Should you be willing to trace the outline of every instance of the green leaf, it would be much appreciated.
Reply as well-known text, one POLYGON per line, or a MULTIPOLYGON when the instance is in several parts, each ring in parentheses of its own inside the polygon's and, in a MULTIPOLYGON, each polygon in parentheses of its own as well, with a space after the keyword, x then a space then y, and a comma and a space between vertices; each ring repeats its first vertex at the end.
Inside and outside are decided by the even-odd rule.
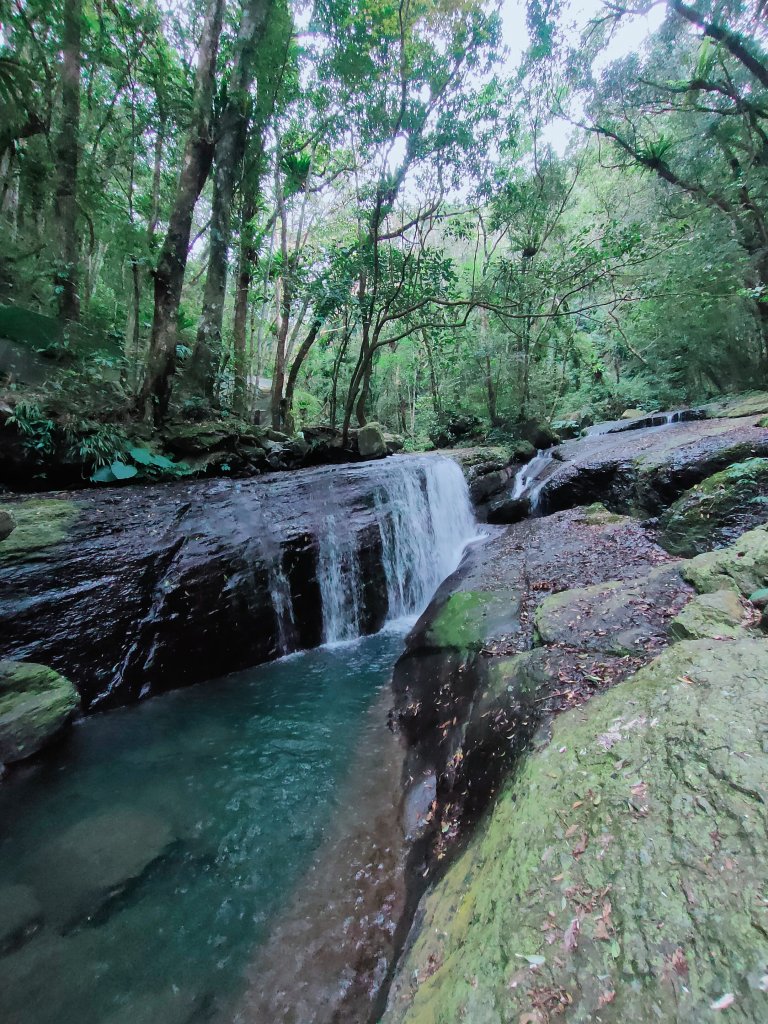
POLYGON ((129 449, 129 454, 135 463, 142 465, 151 465, 155 456, 146 448, 135 447, 129 449))
POLYGON ((135 466, 130 466, 120 461, 116 461, 111 464, 110 469, 115 479, 120 480, 125 480, 134 477, 139 473, 135 466))
POLYGON ((110 466, 102 466, 95 471, 90 477, 91 481, 99 483, 110 483, 115 482, 116 478, 110 466))
POLYGON ((177 464, 165 456, 152 454, 151 459, 151 464, 158 467, 166 469, 174 470, 177 468, 177 464))

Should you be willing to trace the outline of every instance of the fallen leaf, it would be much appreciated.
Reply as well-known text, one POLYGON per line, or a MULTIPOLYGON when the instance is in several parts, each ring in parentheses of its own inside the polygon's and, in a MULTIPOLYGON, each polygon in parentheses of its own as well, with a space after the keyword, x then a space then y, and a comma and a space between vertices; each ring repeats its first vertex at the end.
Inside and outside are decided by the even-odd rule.
POLYGON ((578 936, 580 929, 580 922, 578 917, 574 917, 563 935, 563 946, 566 951, 571 951, 576 948, 578 941, 578 936))

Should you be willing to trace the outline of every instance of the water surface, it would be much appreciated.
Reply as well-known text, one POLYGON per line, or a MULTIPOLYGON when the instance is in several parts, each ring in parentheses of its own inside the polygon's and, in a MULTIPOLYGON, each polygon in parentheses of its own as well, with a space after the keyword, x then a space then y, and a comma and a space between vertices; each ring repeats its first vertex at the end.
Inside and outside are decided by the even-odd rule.
POLYGON ((18 771, 0 786, 0 886, 19 885, 40 904, 42 926, 26 943, 0 957, 0 1019, 5 1024, 161 1024, 226 1017, 242 998, 249 967, 325 840, 338 832, 339 802, 348 815, 357 773, 367 771, 359 753, 370 746, 373 759, 386 724, 375 708, 403 642, 400 634, 384 633, 348 645, 321 649, 82 721, 64 747, 47 762, 18 771), (157 850, 158 858, 117 894, 93 893, 99 878, 72 876, 78 853, 67 854, 74 834, 81 846, 115 839, 141 861, 142 851, 157 850))

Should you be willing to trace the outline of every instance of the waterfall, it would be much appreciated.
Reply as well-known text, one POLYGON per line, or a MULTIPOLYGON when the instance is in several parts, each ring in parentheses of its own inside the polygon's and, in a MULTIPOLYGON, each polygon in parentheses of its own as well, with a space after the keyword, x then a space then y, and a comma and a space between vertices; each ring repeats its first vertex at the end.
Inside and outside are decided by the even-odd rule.
MULTIPOLYGON (((461 468, 451 460, 436 456, 418 457, 391 457, 361 471, 371 476, 374 517, 381 537, 383 569, 386 581, 389 621, 415 615, 424 609, 438 585, 457 567, 466 544, 477 535, 468 489, 461 468)), ((361 634, 362 584, 354 534, 347 530, 341 509, 326 513, 324 534, 319 538, 318 575, 322 604, 324 642, 331 643, 353 639, 361 634)))
POLYGON ((548 476, 548 470, 553 458, 552 450, 539 450, 536 456, 519 470, 514 479, 511 497, 515 500, 528 497, 532 513, 538 510, 541 492, 548 476))
POLYGON ((388 618, 392 620, 414 615, 424 609, 439 584, 457 567, 465 546, 477 533, 466 483, 459 466, 450 459, 429 457, 421 460, 409 459, 390 463, 386 479, 374 491, 375 510, 381 536, 388 601, 388 618))

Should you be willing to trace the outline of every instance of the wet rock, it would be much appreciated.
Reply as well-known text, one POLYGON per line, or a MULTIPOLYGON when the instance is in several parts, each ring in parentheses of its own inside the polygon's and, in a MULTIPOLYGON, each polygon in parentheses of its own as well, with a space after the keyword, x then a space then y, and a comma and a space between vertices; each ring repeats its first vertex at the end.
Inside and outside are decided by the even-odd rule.
POLYGON ((754 896, 765 887, 766 840, 765 783, 768 749, 757 725, 768 716, 768 641, 747 639, 727 643, 703 640, 676 644, 631 678, 554 722, 551 743, 531 755, 501 796, 470 846, 422 901, 410 940, 390 993, 384 1024, 451 1024, 460 1019, 488 1022, 547 1020, 536 1008, 566 1009, 563 1019, 699 1024, 729 992, 739 1019, 758 1024, 765 1019, 764 965, 768 960, 768 938, 754 896))
POLYGON ((700 593, 709 593, 724 589, 739 591, 745 597, 765 587, 768 582, 768 526, 745 533, 736 543, 727 549, 704 553, 685 563, 682 568, 682 575, 700 593))
POLYGON ((504 495, 489 502, 486 511, 486 518, 489 523, 496 524, 513 524, 525 518, 530 512, 530 501, 526 498, 513 498, 509 495, 504 495))
POLYGON ((1 542, 7 539, 16 527, 16 522, 9 512, 4 510, 0 509, 0 542, 1 542))
POLYGON ((538 642, 551 645, 568 644, 584 651, 609 653, 617 655, 638 654, 656 649, 666 641, 665 617, 691 595, 690 589, 682 580, 678 566, 672 564, 653 569, 647 576, 631 581, 613 581, 587 588, 570 590, 547 597, 538 608, 535 615, 535 629, 538 642))
POLYGON ((43 844, 22 870, 23 877, 33 886, 41 902, 46 918, 61 928, 68 928, 105 910, 108 904, 142 876, 149 866, 167 854, 176 838, 168 822, 152 814, 128 807, 117 807, 109 812, 84 819, 43 844))
POLYGON ((367 459, 379 458, 384 456, 388 453, 387 446, 382 428, 377 423, 368 423, 358 431, 357 437, 357 441, 359 453, 362 458, 367 459))
POLYGON ((732 465, 720 472, 710 476, 682 495, 661 517, 659 539, 661 544, 673 554, 691 557, 702 552, 731 542, 745 531, 763 522, 768 514, 768 458, 753 458, 732 465))
POLYGON ((401 435, 394 434, 385 432, 383 435, 388 455, 389 454, 395 454, 403 450, 405 442, 401 435))
POLYGON ((69 724, 79 705, 79 697, 75 688, 69 680, 53 670, 42 665, 0 659, 0 765, 13 763, 32 756, 58 736, 69 724))
POLYGON ((318 579, 318 551, 331 511, 355 544, 365 585, 361 600, 363 630, 369 632, 381 627, 387 612, 386 588, 382 584, 382 546, 373 497, 390 464, 372 464, 303 470, 291 475, 273 474, 242 481, 183 482, 88 493, 8 503, 19 526, 0 546, 0 657, 23 658, 51 666, 71 680, 82 695, 85 707, 122 705, 144 695, 213 678, 269 660, 280 652, 280 630, 272 594, 278 570, 284 574, 295 614, 294 647, 315 647, 322 639, 322 611, 318 579))
POLYGON ((717 639, 736 639, 743 635, 743 624, 748 617, 745 605, 734 591, 721 590, 716 592, 695 596, 672 620, 669 625, 669 635, 676 640, 717 639))
POLYGON ((41 924, 42 912, 40 905, 32 889, 23 885, 0 886, 0 955, 18 947, 34 934, 41 924))

